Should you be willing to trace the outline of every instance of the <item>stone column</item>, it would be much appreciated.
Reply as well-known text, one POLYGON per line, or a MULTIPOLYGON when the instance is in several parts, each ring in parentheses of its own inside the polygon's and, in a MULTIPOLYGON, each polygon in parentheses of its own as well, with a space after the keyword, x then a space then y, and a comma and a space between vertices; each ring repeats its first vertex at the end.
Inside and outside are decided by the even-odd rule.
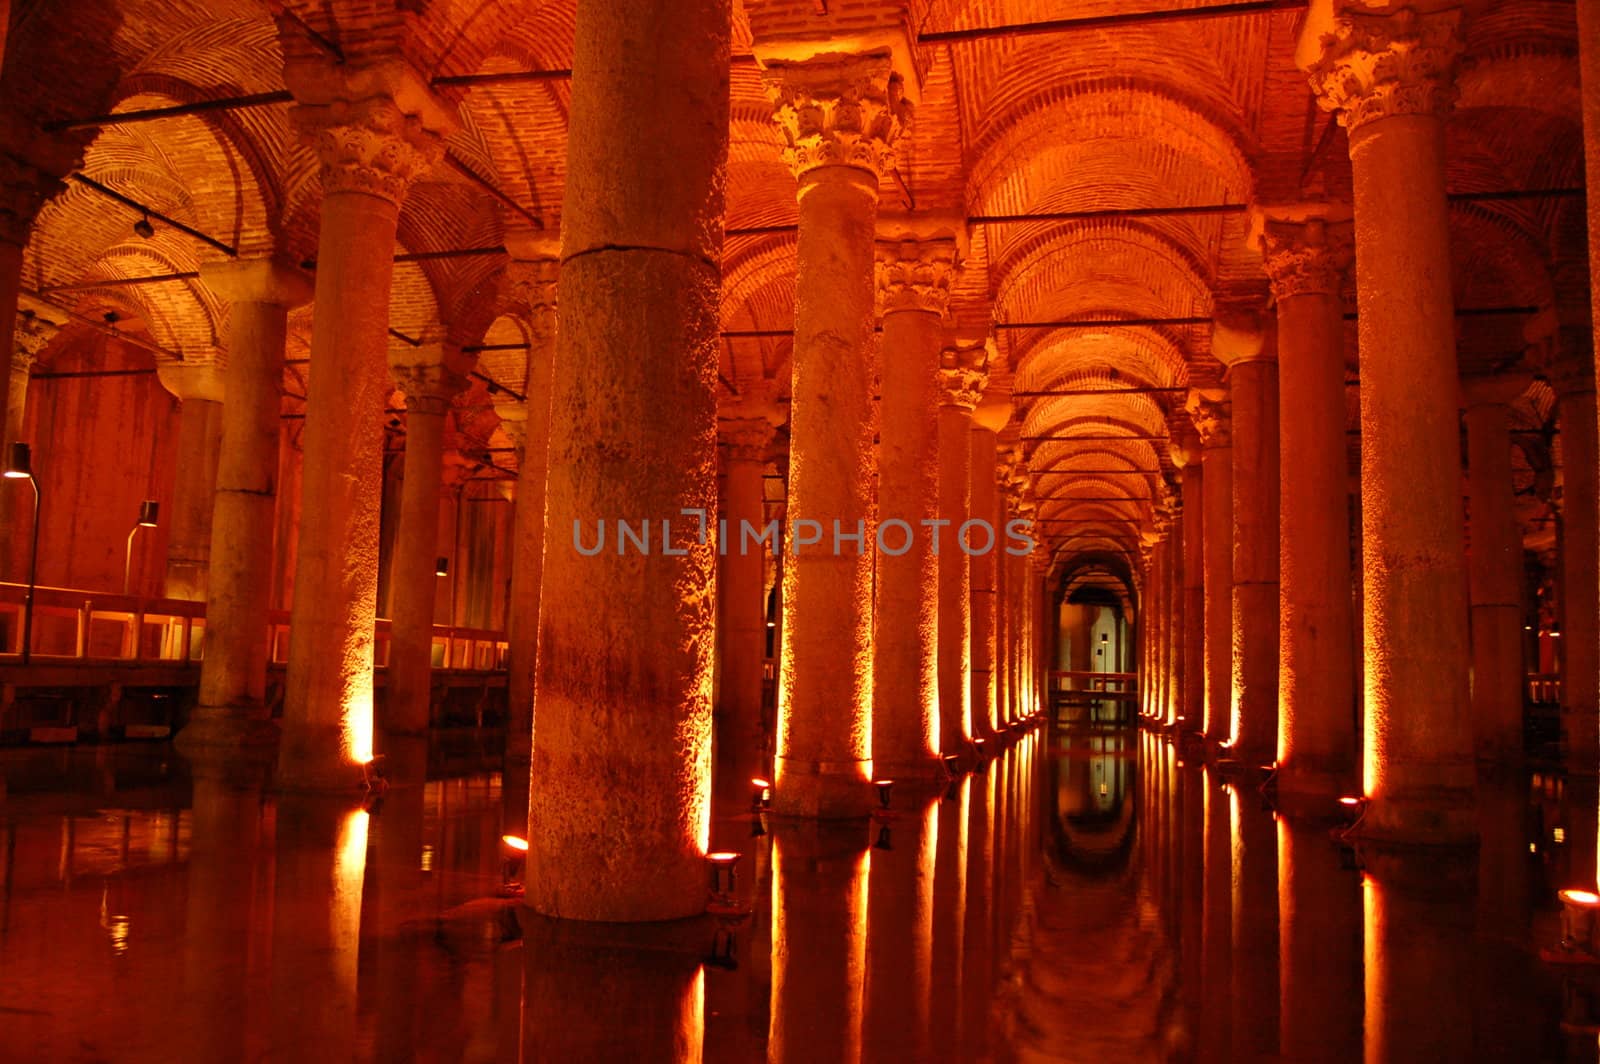
POLYGON ((1183 714, 1182 701, 1185 682, 1184 661, 1185 598, 1184 589, 1184 507, 1181 494, 1175 493, 1171 502, 1170 525, 1168 540, 1168 575, 1167 608, 1168 616, 1166 650, 1167 701, 1163 717, 1164 726, 1173 726, 1183 714))
POLYGON ((1530 383, 1524 374, 1463 379, 1462 392, 1468 461, 1468 554, 1472 667, 1471 702, 1476 755, 1482 761, 1519 762, 1523 754, 1523 724, 1524 680, 1521 587, 1524 569, 1521 532, 1515 507, 1509 408, 1530 383))
MULTIPOLYGON (((15 134, 24 130, 20 121, 7 130, 5 151, 0 152, 0 323, 17 323, 24 254, 35 217, 46 201, 61 189, 61 182, 51 173, 22 159, 25 152, 34 147, 43 147, 54 156, 48 169, 63 175, 75 169, 82 158, 76 145, 27 143, 15 134)), ((0 543, 13 544, 25 537, 32 512, 29 491, 0 490, 0 543)), ((0 410, 12 411, 16 377, 14 373, 0 373, 0 410)), ((19 582, 26 579, 26 573, 0 572, 0 576, 19 582)), ((15 437, 8 434, 0 443, 6 456, 15 437)), ((9 554, 0 551, 0 564, 9 563, 9 554)))
POLYGON ((229 302, 229 355, 225 378, 227 398, 217 461, 211 525, 212 548, 206 590, 206 623, 197 705, 176 741, 187 755, 205 748, 270 744, 278 735, 264 704, 270 633, 264 619, 271 605, 284 354, 289 310, 309 300, 312 286, 303 274, 275 260, 261 259, 203 265, 202 273, 207 289, 229 302))
POLYGON ((870 809, 872 680, 871 633, 872 561, 863 541, 835 537, 873 534, 866 526, 873 461, 870 364, 874 322, 873 241, 880 176, 892 166, 892 146, 908 113, 887 55, 768 62, 764 76, 786 144, 785 155, 799 180, 797 258, 788 517, 791 529, 812 521, 820 539, 813 547, 793 542, 785 553, 784 652, 780 669, 774 808, 781 813, 825 817, 862 815, 870 809))
POLYGON ((225 369, 213 361, 161 364, 157 371, 163 387, 180 401, 180 420, 175 483, 167 520, 167 559, 164 595, 170 599, 205 600, 212 533, 212 520, 222 425, 225 388, 225 369))
POLYGON ((372 680, 381 498, 383 409, 392 386, 386 370, 390 283, 398 214, 406 189, 437 160, 452 120, 408 69, 386 66, 336 73, 322 62, 286 63, 286 79, 299 102, 290 118, 312 141, 320 161, 323 185, 311 354, 313 368, 303 437, 302 496, 278 780, 288 789, 354 787, 362 780, 362 765, 372 757, 373 707, 372 680))
POLYGON ((1279 594, 1279 534, 1278 387, 1274 343, 1255 314, 1219 311, 1212 334, 1212 353, 1226 365, 1232 416, 1233 506, 1232 756, 1251 766, 1273 761, 1277 750, 1279 594))
POLYGON ((1600 646, 1600 536, 1597 491, 1597 461, 1596 386, 1594 368, 1587 356, 1590 344, 1587 330, 1565 329, 1558 339, 1563 348, 1550 376, 1557 393, 1557 416, 1562 448, 1563 483, 1561 500, 1562 710, 1563 761, 1568 772, 1592 777, 1600 766, 1600 646))
MULTIPOLYGON (((760 531, 766 525, 764 473, 779 413, 756 398, 725 410, 718 424, 723 478, 722 540, 718 562, 718 629, 720 661, 720 700, 717 710, 717 759, 739 765, 742 779, 768 776, 764 741, 768 723, 762 717, 763 664, 766 635, 764 599, 764 564, 773 544, 744 536, 744 528, 760 531)), ((761 386, 756 382, 746 382, 741 388, 750 392, 761 386)))
POLYGON ((1228 403, 1221 397, 1192 391, 1186 402, 1202 444, 1203 495, 1203 523, 1204 695, 1203 734, 1208 740, 1218 743, 1229 740, 1231 725, 1232 658, 1233 475, 1231 421, 1228 403))
MULTIPOLYGON (((1034 575, 1030 567, 1032 554, 1013 556, 1009 594, 1012 632, 1013 719, 1023 719, 1036 708, 1034 682, 1031 667, 1033 661, 1034 633, 1029 605, 1034 575)), ((1015 505, 1017 519, 1031 524, 1037 512, 1037 503, 1025 467, 1019 466, 1015 505)))
POLYGON ((443 475, 445 423, 452 397, 464 388, 471 361, 456 344, 434 341, 417 348, 395 346, 390 348, 390 370, 405 399, 405 436, 399 524, 389 576, 390 635, 384 712, 380 720, 383 736, 426 737, 430 723, 432 644, 436 594, 440 582, 435 568, 439 535, 439 506, 443 475))
POLYGON ((727 5, 621 0, 586 10, 577 23, 568 164, 563 213, 559 322, 553 380, 545 555, 540 610, 526 903, 547 916, 607 922, 673 919, 703 912, 707 896, 715 620, 715 538, 700 534, 694 510, 709 522, 716 512, 716 396, 722 217, 728 138, 730 15, 727 5), (625 546, 619 521, 646 522, 647 548, 625 546), (579 550, 608 525, 615 544, 591 555, 579 550))
POLYGON ((1008 666, 1010 641, 1013 637, 1007 605, 1010 591, 1011 555, 1004 549, 1012 543, 1006 533, 1006 525, 1012 515, 1008 493, 1012 469, 1009 456, 1003 452, 997 458, 995 481, 997 519, 1002 541, 996 548, 994 574, 994 603, 995 647, 993 663, 997 723, 1011 723, 1011 683, 1008 666))
POLYGON ((880 220, 876 259, 879 310, 882 317, 878 502, 877 601, 874 615, 872 749, 875 774, 888 778, 930 776, 941 771, 938 671, 939 565, 927 522, 940 517, 939 363, 949 286, 956 268, 957 249, 951 227, 910 229, 880 220))
POLYGON ((503 423, 518 449, 518 474, 514 499, 511 596, 508 614, 508 704, 506 754, 511 771, 524 775, 531 755, 534 720, 534 695, 546 525, 546 482, 550 444, 551 390, 557 334, 557 288, 560 242, 554 231, 509 230, 505 238, 512 259, 507 268, 507 302, 525 319, 529 340, 524 403, 503 423))
POLYGON ((1264 255, 1276 302, 1280 404, 1280 575, 1281 637, 1279 643, 1277 776, 1279 792, 1330 800, 1349 793, 1356 780, 1358 741, 1354 717, 1353 606, 1349 590, 1351 582, 1344 391, 1345 365, 1341 292, 1353 253, 1353 236, 1347 210, 1320 205, 1269 209, 1254 216, 1254 241, 1264 255))
POLYGON ((970 700, 970 584, 969 557, 959 532, 969 519, 972 416, 987 381, 986 354, 982 344, 945 350, 940 357, 939 381, 942 394, 938 422, 939 518, 942 524, 935 550, 938 556, 938 674, 940 749, 944 755, 969 755, 974 736, 970 700))
POLYGON ((983 526, 975 526, 969 542, 975 552, 970 556, 971 664, 971 703, 976 735, 991 740, 1003 719, 999 707, 997 668, 999 561, 1008 542, 996 479, 999 431, 1009 419, 1010 403, 990 401, 976 409, 970 434, 970 513, 973 520, 984 522, 994 532, 985 542, 983 526))
POLYGON ((11 356, 9 386, 6 396, 4 435, 0 442, 4 444, 9 455, 9 444, 20 439, 25 415, 28 384, 32 370, 44 348, 51 342, 59 331, 59 326, 27 310, 16 316, 13 351, 11 356))
POLYGON ((1148 677, 1150 692, 1148 714, 1152 722, 1158 722, 1164 717, 1166 700, 1165 668, 1166 658, 1166 639, 1168 623, 1167 598, 1171 586, 1167 574, 1167 517, 1158 514, 1154 527, 1153 536, 1150 545, 1150 567, 1147 578, 1149 598, 1148 625, 1149 648, 1148 677))
POLYGON ((1350 10, 1303 44, 1303 64, 1322 103, 1348 129, 1352 164, 1360 314, 1363 539, 1366 660, 1364 790, 1371 800, 1362 823, 1363 834, 1399 842, 1447 843, 1470 840, 1474 770, 1471 731, 1460 725, 1469 711, 1466 578, 1461 515, 1457 382, 1448 213, 1445 195, 1443 116, 1453 99, 1453 68, 1462 49, 1459 9, 1424 15, 1406 7, 1390 15, 1350 10))
POLYGON ((1183 502, 1181 535, 1182 545, 1182 683, 1177 718, 1183 732, 1201 733, 1204 726, 1205 687, 1204 534, 1205 507, 1203 454, 1197 437, 1187 434, 1173 448, 1173 458, 1180 471, 1180 491, 1183 502))

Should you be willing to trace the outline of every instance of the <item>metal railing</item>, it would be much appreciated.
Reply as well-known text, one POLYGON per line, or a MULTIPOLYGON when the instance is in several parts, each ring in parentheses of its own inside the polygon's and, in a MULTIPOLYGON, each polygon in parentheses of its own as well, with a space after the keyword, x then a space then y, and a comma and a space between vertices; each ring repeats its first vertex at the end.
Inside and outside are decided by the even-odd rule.
MULTIPOLYGON (((30 659, 33 664, 94 663, 132 665, 197 666, 203 655, 206 605, 202 602, 40 586, 35 591, 30 659)), ((432 662, 436 669, 488 672, 506 669, 508 649, 505 632, 457 626, 434 625, 432 662)), ((20 663, 26 585, 0 582, 0 664, 20 663)), ((289 612, 275 609, 266 614, 270 664, 286 664, 289 644, 289 612)), ((380 617, 376 622, 375 666, 386 667, 389 650, 389 621, 380 617)))

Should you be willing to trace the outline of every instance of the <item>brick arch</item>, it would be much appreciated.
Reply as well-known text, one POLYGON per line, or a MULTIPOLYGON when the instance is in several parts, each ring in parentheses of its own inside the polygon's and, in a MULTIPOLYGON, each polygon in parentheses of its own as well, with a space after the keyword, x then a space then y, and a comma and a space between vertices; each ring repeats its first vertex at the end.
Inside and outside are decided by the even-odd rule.
POLYGON ((1032 391, 1091 385, 1109 387, 1142 385, 1158 387, 1178 387, 1186 383, 1188 374, 1183 349, 1171 336, 1151 327, 1112 327, 1102 330, 1052 330, 1030 344, 1017 369, 1016 391, 1032 391))

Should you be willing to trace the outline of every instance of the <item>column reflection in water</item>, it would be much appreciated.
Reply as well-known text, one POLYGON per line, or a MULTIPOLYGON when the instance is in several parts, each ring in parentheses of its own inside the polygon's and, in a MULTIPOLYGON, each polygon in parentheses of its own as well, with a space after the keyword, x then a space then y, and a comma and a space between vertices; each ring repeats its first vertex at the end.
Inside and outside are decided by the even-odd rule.
POLYGON ((989 1050, 988 1012, 993 941, 992 913, 993 899, 991 868, 995 858, 996 776, 993 764, 971 778, 967 855, 966 896, 962 957, 963 987, 961 1056, 968 1059, 983 1059, 989 1050))
POLYGON ((523 924, 526 973, 523 1060, 530 1062, 647 1061, 665 1064, 699 1064, 703 1060, 706 972, 702 962, 708 931, 699 921, 679 921, 663 924, 610 924, 555 920, 524 911, 518 915, 523 924))
POLYGON ((929 798, 911 806, 907 812, 881 822, 872 858, 868 894, 866 999, 863 1041, 867 1061, 932 1060, 934 1049, 929 1016, 934 975, 933 952, 934 886, 938 833, 938 800, 929 798))
POLYGON ((355 1037, 358 945, 370 814, 346 799, 313 794, 285 793, 278 800, 276 814, 276 861, 273 899, 269 998, 271 1021, 265 1034, 265 1060, 347 1060, 355 1056, 355 1037))
POLYGON ((1229 795, 1208 767, 1203 774, 1203 812, 1204 834, 1203 852, 1204 908, 1201 933, 1203 973, 1199 1060, 1225 1062, 1231 1060, 1231 1002, 1230 988, 1232 961, 1232 878, 1233 874, 1232 831, 1229 795))
MULTIPOLYGON (((431 1010, 418 988, 419 973, 415 942, 401 930, 409 919, 434 916, 433 899, 424 889, 423 866, 427 739, 382 737, 388 787, 372 815, 370 857, 363 900, 362 930, 373 961, 362 984, 362 1004, 377 1012, 376 1053, 380 1061, 414 1060, 424 1036, 445 1026, 438 1012, 458 1008, 454 1003, 436 1002, 431 1010)), ((430 854, 429 865, 443 864, 443 853, 430 854)), ((443 867, 431 868, 435 880, 445 876, 443 867)))
POLYGON ((191 836, 188 868, 180 1000, 184 1011, 173 1057, 197 1061, 246 1060, 251 1011, 247 986, 252 924, 260 878, 271 866, 262 849, 265 810, 261 788, 240 785, 228 767, 197 763, 193 766, 191 836))
POLYGON ((1365 983, 1365 1061, 1370 1062, 1476 1059, 1470 983, 1474 945, 1472 934, 1474 870, 1471 855, 1402 855, 1375 851, 1362 853, 1365 872, 1362 883, 1365 983))
POLYGON ((871 855, 863 823, 796 820, 776 824, 773 843, 772 998, 767 1059, 774 1064, 807 1064, 814 1061, 849 1062, 860 1061, 866 965, 868 876, 871 855))
POLYGON ((1184 1044, 1192 1047, 1197 1041, 1201 1023, 1204 954, 1203 939, 1205 904, 1205 843, 1206 777, 1198 765, 1178 762, 1176 766, 1178 786, 1183 789, 1181 834, 1184 840, 1183 862, 1179 872, 1180 884, 1181 933, 1179 944, 1180 1011, 1179 1022, 1184 1044))
POLYGON ((1278 821, 1279 996, 1282 1058, 1287 1061, 1335 1064, 1359 1059, 1361 1033, 1361 959, 1360 946, 1361 896, 1360 875, 1342 859, 1327 823, 1278 821))
POLYGON ((1276 1059, 1278 1051, 1278 970, 1277 835, 1273 815, 1253 789, 1241 794, 1237 785, 1229 787, 1230 813, 1233 822, 1232 993, 1232 1060, 1241 1061, 1276 1059))
POLYGON ((939 976, 934 980, 930 1010, 932 1043, 936 1046, 946 1047, 959 1046, 962 1034, 961 1011, 962 985, 966 976, 963 963, 969 836, 969 810, 973 777, 965 776, 951 783, 938 805, 933 938, 933 969, 939 976))

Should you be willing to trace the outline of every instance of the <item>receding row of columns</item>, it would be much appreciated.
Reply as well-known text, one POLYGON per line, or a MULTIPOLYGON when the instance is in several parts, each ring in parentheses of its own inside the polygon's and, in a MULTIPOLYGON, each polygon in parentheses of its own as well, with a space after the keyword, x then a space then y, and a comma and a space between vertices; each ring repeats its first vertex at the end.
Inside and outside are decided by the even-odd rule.
MULTIPOLYGON (((1150 534, 1142 587, 1146 716, 1199 732, 1243 765, 1272 765, 1280 793, 1321 800, 1358 790, 1367 799, 1363 832, 1403 843, 1469 840, 1476 759, 1512 762, 1522 755, 1521 542, 1512 495, 1509 405, 1524 392, 1526 376, 1460 380, 1456 361, 1442 131, 1461 45, 1460 12, 1345 13, 1303 60, 1319 99, 1349 131, 1354 204, 1265 205, 1253 213, 1252 240, 1265 258, 1276 314, 1263 320, 1247 307, 1218 306, 1212 351, 1227 368, 1223 387, 1192 391, 1187 406, 1202 445, 1200 498, 1189 497, 1187 448, 1174 449, 1185 471, 1182 510, 1203 503, 1194 551, 1180 551, 1165 515, 1150 534), (1354 262, 1361 352, 1360 441, 1361 587, 1351 572, 1341 289, 1354 262), (1204 569, 1198 596, 1203 624, 1183 616, 1189 597, 1171 586, 1176 557, 1204 569), (1463 519, 1459 447, 1463 419, 1467 438, 1467 523, 1463 519), (1364 615, 1358 648, 1354 618, 1358 595, 1364 615), (1202 667, 1185 666, 1199 642, 1202 667)), ((1535 322, 1528 336, 1556 391, 1563 450, 1564 753, 1571 771, 1592 775, 1600 749, 1597 679, 1595 389, 1589 330, 1535 322)))

